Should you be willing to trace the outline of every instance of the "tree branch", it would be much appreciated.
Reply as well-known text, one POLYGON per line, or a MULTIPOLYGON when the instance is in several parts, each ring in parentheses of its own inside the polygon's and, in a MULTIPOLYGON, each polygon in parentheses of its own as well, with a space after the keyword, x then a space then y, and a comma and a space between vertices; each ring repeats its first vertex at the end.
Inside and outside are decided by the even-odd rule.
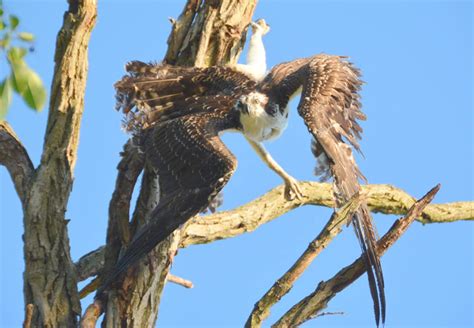
MULTIPOLYGON (((330 207, 334 206, 330 184, 311 182, 302 182, 301 186, 305 197, 300 201, 286 201, 283 196, 284 185, 278 186, 259 198, 233 210, 225 211, 193 219, 186 227, 182 233, 181 248, 196 244, 204 244, 223 239, 235 237, 241 234, 253 231, 260 226, 273 220, 297 207, 307 205, 317 205, 330 207)), ((365 185, 363 189, 366 199, 372 211, 387 214, 405 215, 414 202, 413 197, 398 188, 388 185, 365 185)), ((443 204, 429 204, 421 216, 415 219, 422 223, 445 223, 466 220, 474 220, 474 202, 456 202, 443 204)), ((83 256, 76 264, 80 280, 84 280, 91 276, 96 275, 102 268, 103 246, 83 256)))
POLYGON ((103 273, 106 274, 113 268, 118 258, 122 246, 127 245, 130 239, 129 219, 130 203, 135 185, 139 176, 143 169, 144 165, 144 157, 139 147, 137 138, 130 138, 125 145, 121 154, 121 159, 117 167, 118 171, 115 188, 109 204, 109 215, 105 250, 105 254, 102 259, 98 257, 95 259, 104 261, 104 268, 103 273))
POLYGON ((69 7, 65 13, 63 23, 56 40, 55 65, 51 91, 48 118, 41 161, 30 184, 29 194, 24 209, 24 256, 25 260, 24 291, 26 304, 34 304, 35 308, 32 319, 32 327, 75 327, 81 312, 80 302, 77 287, 76 271, 70 255, 70 246, 65 215, 73 182, 73 174, 77 156, 80 125, 84 107, 84 98, 88 66, 88 43, 96 18, 96 0, 68 0, 69 7))
POLYGON ((189 31, 189 30, 197 12, 201 3, 201 0, 188 0, 182 12, 177 20, 170 20, 172 24, 172 30, 170 34, 167 42, 168 46, 167 52, 163 62, 174 65, 179 56, 179 53, 183 45, 184 40, 189 31))
MULTIPOLYGON (((278 320, 272 327, 295 327, 303 323, 327 307, 328 302, 338 293, 354 282, 366 271, 366 266, 362 255, 355 262, 339 271, 334 277, 325 282, 320 282, 316 290, 295 305, 278 320)), ((415 219, 420 216, 425 208, 432 200, 441 186, 437 185, 411 207, 404 218, 396 220, 389 230, 377 243, 377 253, 381 256, 397 241, 415 219)))
POLYGON ((88 306, 82 318, 81 317, 80 326, 82 328, 94 328, 96 325, 97 321, 101 314, 103 310, 102 308, 102 304, 99 300, 95 299, 93 303, 88 306))
POLYGON ((288 271, 273 284, 273 285, 255 305, 245 325, 246 328, 255 327, 260 327, 262 322, 269 316, 271 307, 275 304, 285 295, 289 292, 295 282, 302 274, 312 262, 342 230, 342 226, 346 223, 348 219, 352 217, 355 212, 359 208, 362 201, 362 195, 358 193, 338 211, 333 213, 330 219, 315 239, 309 244, 307 249, 303 253, 288 271))
MULTIPOLYGON (((259 198, 235 209, 197 218, 192 221, 184 231, 180 246, 184 248, 196 244, 204 244, 223 239, 234 237, 244 233, 253 231, 261 225, 271 221, 295 208, 305 205, 318 205, 330 207, 335 206, 332 196, 331 184, 311 182, 300 182, 304 196, 302 200, 287 201, 283 196, 284 185, 280 185, 259 198)), ((401 215, 405 214, 415 201, 413 197, 400 189, 389 185, 365 185, 362 189, 367 196, 367 202, 372 212, 401 215)), ((440 223, 464 220, 474 220, 474 202, 455 202, 457 203, 438 204, 428 205, 422 216, 416 219, 422 223, 440 223)))
POLYGON ((83 281, 90 277, 98 275, 104 266, 105 260, 105 246, 101 246, 101 247, 84 255, 75 263, 76 272, 78 281, 83 281))
POLYGON ((190 281, 180 277, 174 275, 170 273, 169 273, 167 277, 167 281, 173 283, 177 284, 189 289, 194 287, 193 283, 190 281))
POLYGON ((18 195, 24 207, 26 197, 29 187, 29 182, 31 177, 34 172, 34 167, 26 150, 18 138, 9 124, 5 121, 0 121, 0 164, 6 167, 9 172, 18 195))

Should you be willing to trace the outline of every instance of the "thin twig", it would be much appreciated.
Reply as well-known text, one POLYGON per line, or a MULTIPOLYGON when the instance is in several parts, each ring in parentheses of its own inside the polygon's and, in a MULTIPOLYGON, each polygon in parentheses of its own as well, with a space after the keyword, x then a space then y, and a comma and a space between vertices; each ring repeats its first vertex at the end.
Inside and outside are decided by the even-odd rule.
POLYGON ((273 285, 255 305, 252 312, 246 322, 245 327, 260 327, 261 323, 269 316, 271 307, 279 301, 282 297, 288 293, 296 281, 313 261, 341 231, 344 224, 348 219, 352 217, 355 212, 359 208, 362 201, 362 195, 358 193, 338 211, 333 213, 330 219, 317 236, 308 246, 307 248, 288 271, 273 284, 273 285))
POLYGON ((345 315, 345 313, 341 311, 337 312, 323 312, 316 314, 313 315, 309 317, 303 322, 301 323, 306 323, 308 321, 315 319, 319 317, 327 316, 338 315, 345 315))
POLYGON ((170 273, 169 273, 167 277, 167 281, 177 284, 189 289, 194 287, 193 283, 190 281, 180 277, 174 275, 170 273))
MULTIPOLYGON (((366 271, 366 266, 362 255, 355 262, 339 271, 334 277, 324 282, 320 282, 316 290, 312 293, 300 301, 281 317, 272 327, 297 327, 307 320, 327 307, 328 302, 338 293, 354 282, 366 271)), ((396 220, 389 230, 377 243, 377 251, 380 256, 384 254, 387 249, 393 245, 408 228, 415 219, 420 216, 425 208, 432 200, 441 186, 437 185, 411 207, 405 217, 396 220)))

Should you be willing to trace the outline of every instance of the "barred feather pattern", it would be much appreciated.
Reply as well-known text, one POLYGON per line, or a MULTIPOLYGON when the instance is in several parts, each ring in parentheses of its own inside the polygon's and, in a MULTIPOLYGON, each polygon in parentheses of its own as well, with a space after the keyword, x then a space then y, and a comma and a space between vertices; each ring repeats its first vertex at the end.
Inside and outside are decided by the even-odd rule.
MULTIPOLYGON (((290 98, 302 87, 302 93, 297 112, 302 116, 309 131, 314 137, 311 149, 318 161, 315 171, 324 180, 331 176, 334 180, 334 192, 337 206, 341 206, 360 190, 359 179, 366 180, 354 160, 352 148, 360 152, 359 141, 362 131, 358 121, 365 120, 366 116, 362 113, 359 93, 362 83, 359 70, 352 65, 345 57, 321 54, 312 57, 300 59, 278 65, 271 70, 260 87, 261 91, 271 95, 271 100, 281 107, 286 106, 290 98)), ((362 250, 366 256, 367 270, 371 294, 374 302, 374 312, 377 325, 385 320, 385 301, 383 276, 379 257, 376 251, 376 242, 378 238, 367 206, 363 204, 351 220, 362 250)))
MULTIPOLYGON (((269 115, 275 115, 277 109, 281 111, 287 106, 290 99, 301 89, 302 95, 297 109, 313 137, 312 150, 319 162, 316 172, 323 179, 332 176, 337 207, 341 206, 360 190, 359 179, 365 180, 354 159, 352 150, 360 151, 359 142, 362 131, 358 121, 366 118, 361 109, 359 94, 362 83, 359 70, 352 65, 345 57, 322 54, 276 65, 260 83, 230 67, 218 66, 205 68, 179 67, 134 61, 126 65, 127 75, 114 85, 117 91, 117 109, 125 113, 124 129, 133 133, 157 129, 161 131, 165 126, 178 128, 177 122, 190 122, 198 117, 223 121, 223 117, 230 117, 240 96, 256 92, 265 96, 268 101, 265 106, 265 112, 269 115)), ((365 255, 370 289, 374 305, 374 311, 377 325, 385 320, 385 300, 383 275, 379 256, 376 250, 377 236, 368 207, 363 203, 351 220, 362 250, 365 255)), ((200 156, 197 148, 189 154, 196 158, 191 161, 170 148, 170 155, 186 160, 190 166, 195 165, 200 156)), ((201 134, 199 140, 188 139, 190 150, 203 144, 207 134, 201 134)), ((174 176, 179 176, 168 164, 162 163, 174 176)), ((239 120, 235 121, 227 127, 239 129, 239 120)), ((179 145, 179 137, 176 131, 171 132, 179 145)), ((208 133, 216 133, 217 126, 211 130, 207 124, 208 133)), ((176 179, 176 183, 185 183, 176 179)))
MULTIPOLYGON (((334 178, 334 186, 336 201, 339 206, 349 201, 350 197, 360 190, 358 179, 365 179, 355 162, 350 145, 359 152, 360 150, 358 141, 362 130, 357 120, 365 119, 365 115, 360 111, 359 91, 362 83, 359 78, 361 73, 347 61, 343 59, 330 56, 321 56, 307 64, 310 76, 303 88, 303 93, 298 109, 310 131, 313 135, 329 160, 332 174, 334 178)), ((366 256, 367 271, 372 298, 374 302, 374 310, 377 326, 385 321, 385 300, 383 275, 379 256, 376 250, 376 242, 378 238, 371 216, 366 204, 362 204, 352 219, 353 226, 363 252, 366 256)))
POLYGON ((128 74, 115 84, 116 94, 116 109, 122 111, 125 115, 123 126, 127 132, 137 133, 158 123, 177 117, 196 113, 208 109, 200 106, 216 97, 221 99, 228 98, 237 98, 246 91, 255 87, 256 82, 232 68, 223 66, 217 66, 204 68, 171 66, 163 64, 145 63, 137 61, 132 61, 125 66, 128 74))

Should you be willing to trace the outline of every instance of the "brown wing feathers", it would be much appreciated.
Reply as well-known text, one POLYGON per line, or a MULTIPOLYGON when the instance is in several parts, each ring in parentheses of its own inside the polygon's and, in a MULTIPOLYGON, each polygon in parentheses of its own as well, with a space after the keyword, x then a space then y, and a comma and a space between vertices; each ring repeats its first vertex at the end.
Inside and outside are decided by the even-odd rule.
MULTIPOLYGON (((194 104, 210 100, 212 96, 239 96, 243 91, 254 87, 255 83, 243 74, 229 67, 217 66, 205 68, 187 67, 180 67, 158 64, 148 64, 134 60, 126 65, 127 75, 115 84, 117 92, 117 110, 122 110, 126 115, 124 126, 127 131, 138 131, 149 127, 163 119, 169 119, 170 116, 177 117, 191 113, 189 107, 194 104)), ((195 111, 197 106, 193 106, 195 111)))
MULTIPOLYGON (((359 150, 358 140, 362 130, 356 120, 365 119, 365 115, 361 112, 358 92, 362 83, 359 78, 360 74, 349 62, 340 57, 320 55, 312 58, 307 67, 307 77, 303 86, 302 96, 298 108, 299 113, 303 117, 308 128, 324 151, 329 160, 330 167, 334 178, 335 192, 338 205, 342 205, 349 200, 351 196, 360 190, 359 178, 364 178, 354 160, 351 148, 345 140, 357 150, 359 150)), ((377 237, 368 208, 364 203, 353 218, 352 222, 363 252, 366 254, 367 270, 370 288, 374 304, 374 309, 377 326, 381 320, 385 322, 385 301, 383 276, 379 257, 376 251, 376 245, 377 237)))
MULTIPOLYGON (((275 66, 258 86, 255 81, 229 67, 211 67, 207 68, 179 67, 138 62, 130 62, 126 67, 128 74, 116 83, 117 95, 117 109, 126 113, 125 128, 130 131, 141 131, 153 126, 167 126, 179 118, 177 122, 207 113, 207 120, 211 119, 212 115, 222 110, 228 112, 235 102, 243 93, 255 90, 266 93, 273 102, 283 108, 298 88, 303 87, 301 100, 298 106, 298 112, 303 118, 309 130, 317 142, 313 143, 312 150, 317 157, 323 156, 328 163, 334 180, 334 187, 337 204, 341 206, 360 190, 359 179, 365 179, 354 161, 351 146, 359 152, 358 140, 362 131, 357 121, 365 119, 365 115, 361 112, 358 92, 362 83, 359 78, 360 72, 342 57, 322 55, 300 59, 275 66)), ((352 222, 363 252, 366 256, 367 271, 377 325, 385 320, 385 301, 383 276, 379 257, 376 251, 376 243, 377 237, 368 208, 364 203, 353 217, 352 222)), ((179 161, 184 162, 194 156, 193 165, 206 153, 203 148, 201 152, 188 152, 188 158, 179 161)), ((163 176, 177 176, 179 166, 167 173, 166 168, 160 167, 163 176)), ((169 148, 163 155, 163 160, 176 155, 175 149, 169 148)), ((190 144, 201 148, 201 144, 189 139, 190 144)), ((176 188, 185 181, 181 179, 174 182, 176 188)), ((174 137, 179 145, 179 133, 175 132, 174 137)), ((189 180, 194 182, 197 176, 192 175, 189 180)), ((201 206, 195 205, 195 212, 201 206)), ((214 158, 217 162, 223 158, 214 158)), ((213 145, 221 145, 219 141, 213 145)), ((222 188, 216 186, 215 190, 222 188)))
POLYGON ((146 169, 155 171, 158 178, 160 190, 160 197, 158 205, 151 213, 147 224, 139 230, 121 258, 113 269, 107 276, 98 293, 99 295, 116 281, 118 277, 134 263, 147 253, 193 216, 204 210, 210 202, 220 191, 228 181, 236 168, 236 159, 217 136, 221 129, 233 124, 233 114, 219 115, 212 111, 200 114, 184 116, 158 124, 143 134, 143 144, 147 165, 146 169))
MULTIPOLYGON (((334 187, 337 204, 341 206, 350 199, 352 195, 360 190, 359 179, 365 179, 354 161, 351 146, 359 152, 358 140, 362 129, 356 120, 365 120, 365 115, 361 112, 358 92, 362 83, 359 71, 343 57, 324 55, 318 55, 312 57, 281 64, 271 70, 261 85, 261 89, 274 95, 280 106, 286 106, 289 98, 302 86, 302 95, 298 107, 298 111, 316 141, 312 145, 312 150, 318 159, 322 157, 328 161, 329 167, 334 180, 334 187)), ((379 257, 376 251, 376 243, 377 237, 367 205, 362 205, 352 220, 356 235, 359 240, 362 250, 366 255, 367 271, 377 325, 385 320, 385 302, 383 277, 379 257)), ((326 174, 320 166, 315 169, 319 173, 326 174)))

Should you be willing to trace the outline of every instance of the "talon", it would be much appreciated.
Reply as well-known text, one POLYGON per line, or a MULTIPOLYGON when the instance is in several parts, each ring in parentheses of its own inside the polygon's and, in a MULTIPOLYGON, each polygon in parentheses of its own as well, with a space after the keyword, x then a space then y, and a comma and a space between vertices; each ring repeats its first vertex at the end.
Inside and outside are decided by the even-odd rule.
POLYGON ((297 180, 291 177, 285 181, 285 198, 288 200, 292 200, 296 199, 301 200, 303 196, 302 192, 297 180))

